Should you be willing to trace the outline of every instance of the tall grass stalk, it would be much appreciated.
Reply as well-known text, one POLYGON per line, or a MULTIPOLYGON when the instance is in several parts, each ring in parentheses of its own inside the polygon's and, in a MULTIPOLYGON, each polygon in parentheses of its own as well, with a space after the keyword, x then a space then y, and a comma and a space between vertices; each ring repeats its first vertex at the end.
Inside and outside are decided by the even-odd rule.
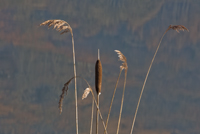
POLYGON ((45 25, 47 25, 49 27, 54 26, 55 29, 63 34, 69 32, 71 33, 72 41, 73 58, 74 76, 75 78, 75 103, 76 119, 76 134, 78 134, 78 112, 77 97, 77 89, 76 74, 76 70, 75 59, 75 55, 74 42, 73 31, 71 27, 66 21, 60 20, 48 20, 40 24, 40 26, 45 25))
POLYGON ((124 99, 125 88, 126 84, 127 72, 127 70, 125 70, 125 74, 124 85, 122 97, 121 104, 120 112, 119 117, 118 123, 117 132, 116 134, 120 133, 119 132, 119 129, 120 125, 122 112, 124 99))
POLYGON ((161 38, 156 50, 151 62, 146 75, 142 88, 139 99, 137 105, 133 121, 130 134, 132 134, 136 118, 138 110, 142 96, 144 89, 144 88, 146 84, 147 79, 153 63, 159 49, 161 43, 164 36, 167 32, 167 31, 171 29, 176 30, 179 34, 179 30, 185 31, 184 30, 190 31, 184 26, 182 25, 173 25, 175 26, 170 25, 164 33, 161 38))
POLYGON ((125 88, 126 84, 127 73, 128 67, 126 58, 119 50, 115 50, 115 52, 117 52, 119 59, 119 60, 123 62, 121 66, 120 67, 121 71, 122 70, 124 69, 125 71, 125 75, 124 84, 122 97, 120 111, 118 122, 117 130, 116 134, 120 133, 119 132, 119 129, 120 125, 122 112, 124 99, 125 88))
MULTIPOLYGON (((119 80, 122 70, 120 67, 120 73, 119 73, 117 81, 115 87, 112 98, 111 103, 110 105, 108 114, 106 124, 106 129, 108 125, 108 124, 111 111, 112 106, 114 99, 115 94, 119 80)), ((105 134, 105 130, 104 133, 105 134)))

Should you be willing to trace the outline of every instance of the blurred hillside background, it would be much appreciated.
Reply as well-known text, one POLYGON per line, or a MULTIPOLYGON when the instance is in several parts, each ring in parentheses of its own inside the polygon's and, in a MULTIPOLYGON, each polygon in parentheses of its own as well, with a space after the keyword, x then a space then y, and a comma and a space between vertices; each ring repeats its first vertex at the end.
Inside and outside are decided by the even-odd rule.
MULTIPOLYGON (((69 33, 61 35, 56 31, 45 27, 39 27, 39 24, 48 19, 61 19, 67 21, 73 29, 75 42, 76 59, 77 69, 77 75, 84 77, 94 88, 94 69, 97 58, 97 49, 100 48, 103 73, 102 93, 100 99, 100 106, 104 119, 106 119, 112 95, 119 72, 120 63, 114 50, 119 50, 126 56, 128 65, 128 72, 127 81, 120 133, 130 133, 132 121, 143 82, 152 58, 161 37, 170 24, 175 25, 181 24, 188 28, 191 32, 184 32, 168 31, 163 40, 148 78, 142 99, 135 125, 134 134, 199 134, 200 132, 200 62, 200 0, 194 0, 92 0, 16 0, 1 0, 0 3, 0 134, 54 134, 75 133, 74 83, 70 84, 68 94, 64 100, 63 109, 63 113, 59 116, 58 105, 59 97, 64 83, 73 76, 73 67, 71 37, 69 33)), ((87 86, 83 81, 78 79, 79 128, 79 134, 89 134, 91 107, 92 99, 91 95, 86 99, 82 101, 81 96, 84 90, 87 86)), ((123 80, 124 76, 122 75, 116 94, 108 128, 108 133, 112 134, 116 133, 117 123, 123 86, 123 80)), ((100 132, 103 131, 102 125, 100 125, 100 132)))

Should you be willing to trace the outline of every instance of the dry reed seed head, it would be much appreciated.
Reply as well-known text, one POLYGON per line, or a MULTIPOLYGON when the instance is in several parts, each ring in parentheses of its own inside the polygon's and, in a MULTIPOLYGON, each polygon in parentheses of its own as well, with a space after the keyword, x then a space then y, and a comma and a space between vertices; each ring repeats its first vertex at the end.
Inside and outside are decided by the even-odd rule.
POLYGON ((86 98, 87 98, 87 97, 89 94, 91 90, 91 88, 89 87, 85 89, 83 95, 82 96, 82 100, 86 98))
POLYGON ((167 30, 167 31, 171 29, 176 30, 179 34, 179 30, 183 30, 181 31, 187 30, 189 33, 189 31, 185 26, 181 25, 170 25, 167 30))
POLYGON ((72 34, 72 29, 69 24, 65 21, 61 20, 48 20, 40 24, 40 26, 46 25, 50 28, 52 25, 53 27, 53 28, 60 32, 62 33, 60 34, 68 33, 66 32, 71 32, 72 34), (61 32, 62 31, 64 32, 61 32))
POLYGON ((61 115, 62 112, 62 106, 64 98, 65 91, 67 96, 68 86, 70 83, 74 78, 73 76, 70 80, 65 83, 63 89, 62 87, 62 92, 60 96, 59 103, 59 107, 58 105, 60 113, 61 115))
POLYGON ((119 60, 123 62, 121 66, 120 67, 123 71, 123 69, 127 70, 128 68, 126 57, 118 50, 116 50, 114 51, 118 54, 119 60))
POLYGON ((100 60, 99 59, 96 61, 95 70, 95 84, 97 95, 100 95, 101 93, 102 78, 102 65, 100 60))
POLYGON ((59 105, 59 111, 61 115, 62 112, 62 105, 64 97, 65 91, 65 87, 63 87, 62 92, 61 96, 60 94, 59 105))

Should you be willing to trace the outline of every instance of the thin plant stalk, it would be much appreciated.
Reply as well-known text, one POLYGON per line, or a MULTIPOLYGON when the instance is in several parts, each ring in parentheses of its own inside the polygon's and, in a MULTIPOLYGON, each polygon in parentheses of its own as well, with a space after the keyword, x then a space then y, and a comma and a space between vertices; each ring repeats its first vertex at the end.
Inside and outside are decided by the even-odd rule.
POLYGON ((122 97, 121 104, 120 112, 119 117, 117 130, 116 134, 120 133, 119 132, 119 130, 121 119, 122 110, 123 108, 124 97, 126 82, 127 73, 128 67, 126 58, 119 50, 115 50, 115 52, 117 52, 119 59, 119 60, 123 62, 121 66, 120 67, 121 71, 122 70, 124 69, 125 71, 125 75, 124 84, 122 97))
POLYGON ((120 112, 119 117, 118 123, 117 132, 116 134, 120 133, 119 132, 119 129, 121 120, 121 116, 123 107, 124 97, 125 90, 126 82, 127 74, 127 70, 125 70, 125 76, 124 85, 122 97, 121 104, 120 112))
POLYGON ((98 134, 98 130, 99 122, 99 110, 98 112, 99 106, 99 97, 100 95, 98 93, 97 98, 97 105, 98 105, 96 119, 96 134, 98 134))
POLYGON ((104 123, 102 115, 98 106, 98 104, 95 98, 93 91, 91 90, 92 95, 95 103, 98 111, 99 113, 99 115, 101 119, 104 129, 105 132, 106 130, 106 134, 108 134, 107 131, 106 126, 105 128, 105 123, 104 123))
POLYGON ((90 134, 92 134, 93 121, 94 109, 94 100, 92 100, 92 106, 91 119, 91 123, 90 130, 90 134))
POLYGON ((164 36, 167 32, 167 31, 171 29, 176 30, 179 34, 179 30, 185 31, 184 30, 190 31, 188 29, 182 25, 173 25, 175 26, 170 25, 166 31, 164 33, 161 38, 156 50, 151 62, 145 78, 142 88, 139 99, 137 105, 133 121, 130 134, 132 134, 136 118, 140 103, 144 89, 144 88, 146 84, 147 79, 153 63, 159 49, 161 43, 164 36))
MULTIPOLYGON (((109 110, 106 123, 106 129, 109 121, 109 119, 111 110, 114 99, 115 94, 119 80, 122 70, 121 68, 120 71, 120 72, 117 80, 113 94, 111 102, 109 109, 109 110)), ((105 134, 105 130, 104 133, 105 134)))
POLYGON ((58 31, 60 32, 63 31, 61 34, 69 32, 71 33, 72 41, 73 59, 74 75, 75 81, 75 104, 76 120, 76 134, 78 134, 78 112, 77 97, 77 87, 76 76, 76 72, 75 57, 74 41, 73 32, 71 27, 66 21, 60 20, 48 20, 40 24, 40 26, 45 25, 49 26, 47 27, 55 26, 52 28, 54 28, 58 31))
POLYGON ((75 58, 75 54, 74 43, 74 39, 72 29, 70 32, 72 37, 72 41, 73 55, 73 62, 74 70, 75 84, 75 103, 76 109, 75 107, 76 113, 76 133, 78 134, 78 111, 77 96, 77 86, 76 75, 76 71, 75 58))

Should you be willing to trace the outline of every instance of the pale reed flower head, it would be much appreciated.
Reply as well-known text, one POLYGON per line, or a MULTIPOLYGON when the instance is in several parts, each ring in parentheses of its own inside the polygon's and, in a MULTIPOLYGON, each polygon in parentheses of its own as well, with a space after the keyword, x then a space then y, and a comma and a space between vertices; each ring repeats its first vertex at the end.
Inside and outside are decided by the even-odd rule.
POLYGON ((87 98, 87 97, 89 94, 91 90, 90 86, 88 89, 87 87, 84 91, 84 92, 82 96, 82 100, 86 98, 87 98))
POLYGON ((117 52, 119 59, 119 60, 123 62, 121 66, 120 67, 123 71, 123 69, 127 70, 128 68, 126 57, 118 50, 115 50, 115 52, 117 52))
POLYGON ((46 25, 50 28, 52 25, 53 27, 53 28, 60 32, 62 33, 60 34, 68 33, 66 32, 71 32, 72 34, 72 29, 69 24, 65 21, 61 20, 48 20, 40 24, 40 26, 46 25))

